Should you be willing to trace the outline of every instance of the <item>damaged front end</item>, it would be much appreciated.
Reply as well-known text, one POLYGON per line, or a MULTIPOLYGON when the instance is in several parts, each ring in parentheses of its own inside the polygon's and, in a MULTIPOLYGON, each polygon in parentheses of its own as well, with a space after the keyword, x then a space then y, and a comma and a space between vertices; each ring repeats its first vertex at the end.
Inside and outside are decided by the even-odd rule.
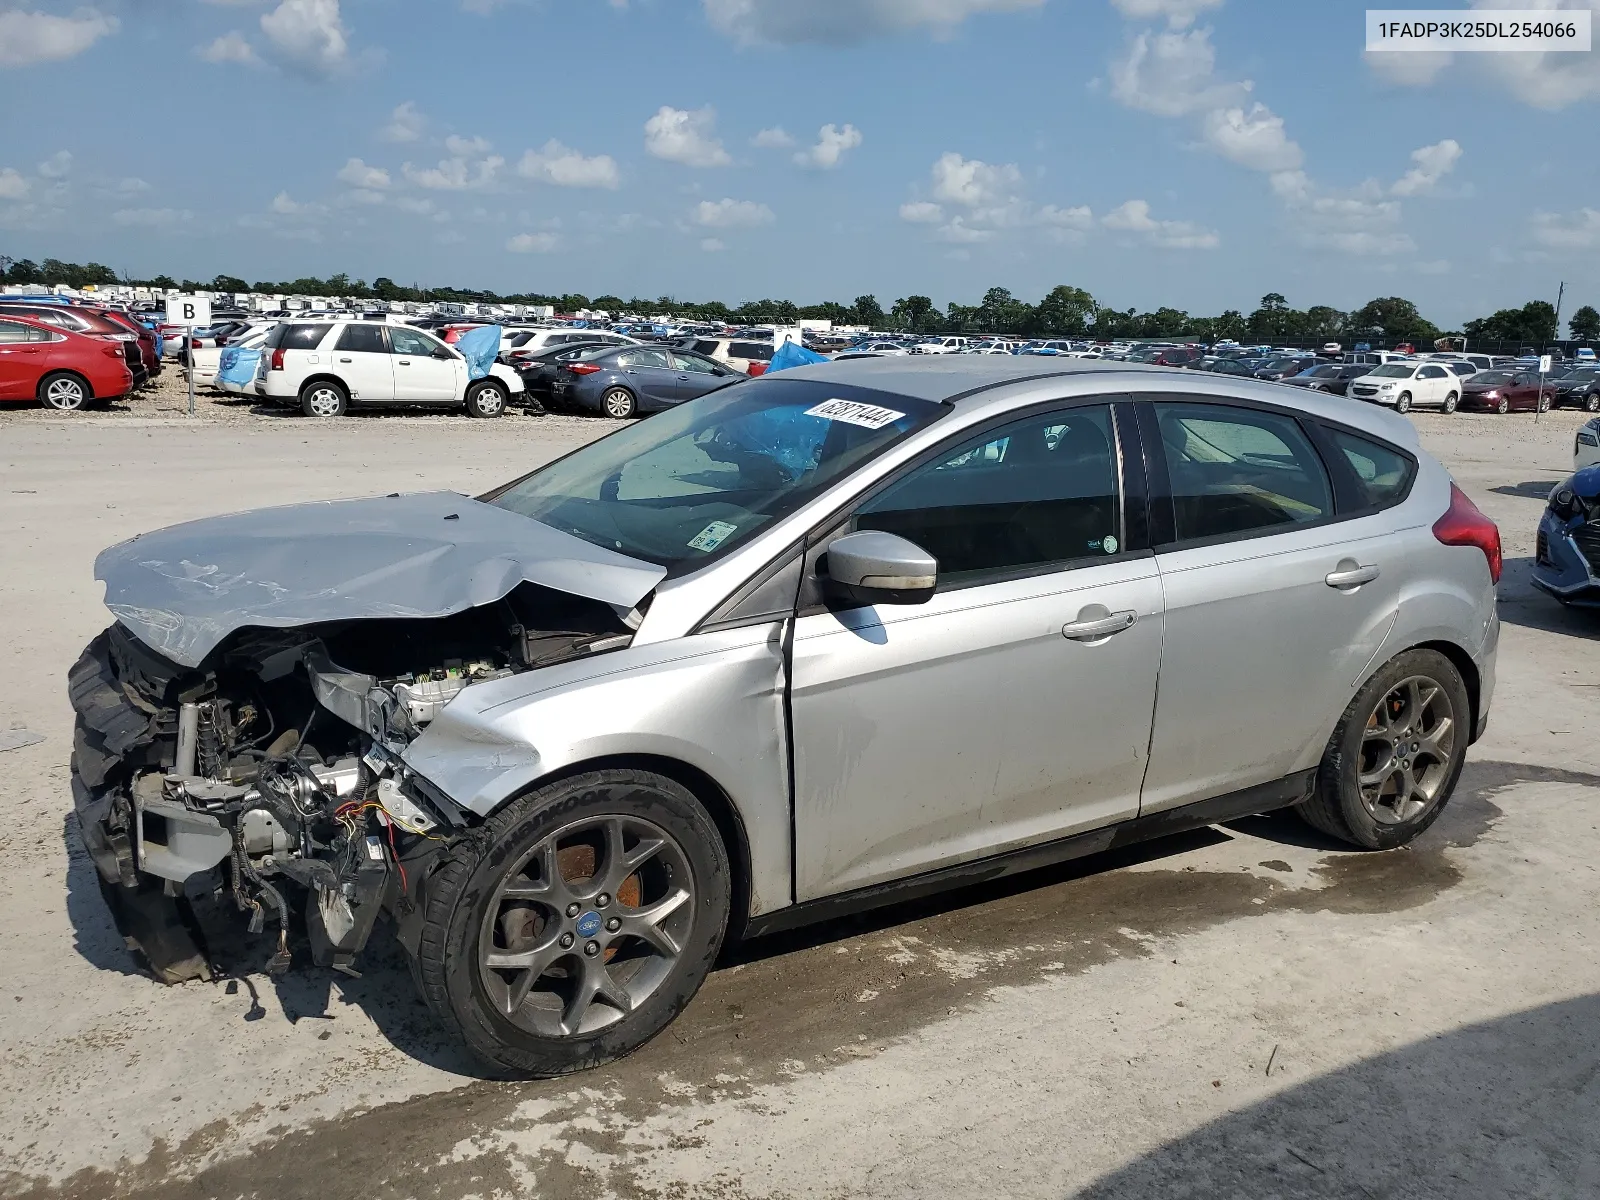
POLYGON ((1532 584, 1569 606, 1600 609, 1600 466, 1591 466, 1578 471, 1552 488, 1536 534, 1535 561, 1532 584))
MULTIPOLYGON (((534 582, 540 571, 571 577, 602 551, 586 547, 524 563, 497 545, 491 569, 503 585, 484 587, 481 568, 471 589, 456 597, 436 578, 422 601, 395 583, 419 556, 432 562, 463 549, 455 538, 443 552, 420 537, 407 538, 405 559, 381 574, 395 599, 387 608, 347 587, 293 589, 277 577, 266 593, 278 619, 217 603, 214 571, 174 572, 171 530, 107 551, 123 558, 107 581, 107 602, 120 619, 92 642, 69 674, 69 694, 77 716, 71 783, 79 825, 119 929, 158 979, 168 983, 212 976, 217 942, 239 926, 226 912, 242 913, 251 932, 278 929, 267 969, 284 971, 301 917, 313 962, 352 974, 380 914, 401 918, 401 941, 422 885, 439 852, 479 820, 405 766, 400 756, 442 709, 467 687, 629 645, 655 577, 645 570, 623 588, 590 587, 596 598, 534 582), (181 593, 190 584, 211 588, 202 605, 181 593)), ((474 512, 485 506, 454 496, 448 507, 474 512)), ((360 563, 361 583, 374 579, 371 561, 360 563)))

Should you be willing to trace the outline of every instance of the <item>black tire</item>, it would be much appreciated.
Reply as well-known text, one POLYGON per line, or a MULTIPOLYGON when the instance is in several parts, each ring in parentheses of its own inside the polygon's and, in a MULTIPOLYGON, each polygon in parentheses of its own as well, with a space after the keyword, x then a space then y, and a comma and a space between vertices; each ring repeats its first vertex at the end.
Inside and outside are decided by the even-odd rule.
POLYGON ((1459 401, 1459 396, 1454 391, 1446 395, 1442 410, 1446 415, 1453 414, 1457 409, 1459 401))
POLYGON ((1542 413, 1549 411, 1551 407, 1551 396, 1542 392, 1537 402, 1537 412, 1542 413))
POLYGON ((1396 412, 1403 414, 1409 412, 1412 404, 1412 398, 1409 392, 1404 392, 1399 395, 1396 404, 1396 412))
POLYGON ((300 408, 304 415, 315 418, 330 418, 343 416, 348 412, 349 398, 347 390, 338 382, 326 379, 313 381, 302 388, 299 397, 300 408))
POLYGON ((601 403, 603 412, 606 416, 618 419, 628 419, 638 415, 638 402, 633 393, 626 388, 618 386, 608 389, 602 397, 601 403))
POLYGON ((501 417, 505 412, 509 401, 509 394, 505 386, 500 382, 491 380, 481 380, 469 386, 465 398, 466 413, 471 417, 488 419, 501 417))
MULTIPOLYGON (((713 821, 690 792, 672 780, 644 771, 613 769, 588 773, 541 787, 509 805, 449 850, 439 868, 428 877, 422 902, 426 906, 414 971, 425 1001, 483 1063, 513 1076, 542 1078, 569 1074, 621 1058, 646 1043, 676 1018, 702 985, 717 956, 725 934, 731 899, 731 874, 727 854, 713 821), (675 958, 663 958, 665 974, 629 1012, 590 1032, 546 1034, 512 1021, 490 994, 491 967, 479 965, 480 935, 501 928, 509 902, 497 892, 504 881, 525 868, 527 857, 549 837, 582 822, 614 817, 648 823, 669 836, 689 877, 690 916, 675 958)), ((603 904, 588 898, 578 924, 579 941, 611 937, 582 928, 603 904)), ((592 885, 606 869, 597 851, 581 884, 592 885)), ((628 952, 625 932, 605 948, 607 973, 615 945, 628 952)), ((556 936, 544 917, 534 936, 556 936)), ((555 983, 573 979, 574 968, 562 968, 555 983)), ((627 912, 619 886, 614 914, 627 912)), ((565 958, 577 960, 577 947, 565 958)))
POLYGON ((1497 402, 1495 408, 1496 413, 1500 415, 1505 415, 1509 413, 1510 409, 1510 403, 1508 398, 1502 395, 1497 402))
POLYGON ((78 412, 90 407, 94 399, 92 389, 83 377, 73 372, 60 371, 48 374, 40 380, 36 395, 42 406, 59 412, 78 412))
POLYGON ((1461 674, 1450 660, 1436 651, 1417 649, 1399 654, 1372 677, 1344 712, 1326 748, 1311 796, 1297 807, 1307 823, 1327 835, 1366 849, 1386 850, 1405 845, 1426 830, 1443 811, 1458 780, 1472 731, 1470 702, 1461 674), (1449 706, 1452 736, 1448 756, 1430 756, 1428 771, 1437 770, 1437 788, 1426 806, 1402 819, 1379 819, 1363 795, 1359 780, 1364 761, 1364 746, 1380 742, 1369 737, 1380 701, 1387 704, 1397 690, 1416 678, 1436 684, 1449 706))

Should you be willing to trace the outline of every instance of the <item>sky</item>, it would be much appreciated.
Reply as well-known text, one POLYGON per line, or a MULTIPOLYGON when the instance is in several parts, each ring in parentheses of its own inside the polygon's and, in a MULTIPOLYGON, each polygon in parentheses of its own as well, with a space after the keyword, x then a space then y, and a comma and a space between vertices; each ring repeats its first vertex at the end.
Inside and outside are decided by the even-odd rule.
MULTIPOLYGON (((0 0, 0 255, 103 262, 134 277, 290 279, 310 274, 535 293, 848 302, 861 293, 974 303, 993 285, 1031 301, 1066 282, 1117 308, 1249 311, 1274 290, 1296 307, 1355 308, 1374 296, 1405 295, 1442 327, 1568 289, 1563 311, 1600 300, 1600 54, 1364 54, 1364 5, 1348 0, 100 0, 0 0)), ((1543 0, 1542 7, 1600 7, 1600 0, 1543 0)))

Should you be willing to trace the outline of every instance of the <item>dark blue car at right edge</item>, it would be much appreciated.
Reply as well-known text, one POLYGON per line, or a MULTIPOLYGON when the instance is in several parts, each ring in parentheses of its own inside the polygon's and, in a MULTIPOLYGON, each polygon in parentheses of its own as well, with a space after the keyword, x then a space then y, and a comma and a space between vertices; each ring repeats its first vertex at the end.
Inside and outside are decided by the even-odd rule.
POLYGON ((1553 488, 1537 531, 1535 568, 1532 583, 1566 605, 1600 609, 1600 464, 1581 468, 1553 488))

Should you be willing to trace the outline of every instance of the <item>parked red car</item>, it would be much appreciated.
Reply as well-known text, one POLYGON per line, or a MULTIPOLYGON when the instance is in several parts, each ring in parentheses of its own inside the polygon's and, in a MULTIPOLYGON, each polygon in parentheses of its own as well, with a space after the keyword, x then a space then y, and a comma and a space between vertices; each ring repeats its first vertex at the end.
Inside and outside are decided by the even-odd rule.
POLYGON ((125 343, 99 333, 81 333, 27 317, 0 314, 0 401, 39 401, 43 406, 65 412, 79 411, 98 401, 120 398, 132 390, 135 380, 125 355, 125 343))
POLYGON ((1492 370, 1479 372, 1462 381, 1459 409, 1493 411, 1503 414, 1512 411, 1548 411, 1554 395, 1554 384, 1542 382, 1537 373, 1492 370))
MULTIPOLYGON (((0 317, 15 317, 27 319, 69 332, 110 336, 119 339, 136 387, 144 385, 152 373, 146 354, 144 337, 102 308, 83 305, 67 305, 0 298, 0 317)), ((154 337, 143 331, 150 338, 149 351, 153 357, 154 337)))

